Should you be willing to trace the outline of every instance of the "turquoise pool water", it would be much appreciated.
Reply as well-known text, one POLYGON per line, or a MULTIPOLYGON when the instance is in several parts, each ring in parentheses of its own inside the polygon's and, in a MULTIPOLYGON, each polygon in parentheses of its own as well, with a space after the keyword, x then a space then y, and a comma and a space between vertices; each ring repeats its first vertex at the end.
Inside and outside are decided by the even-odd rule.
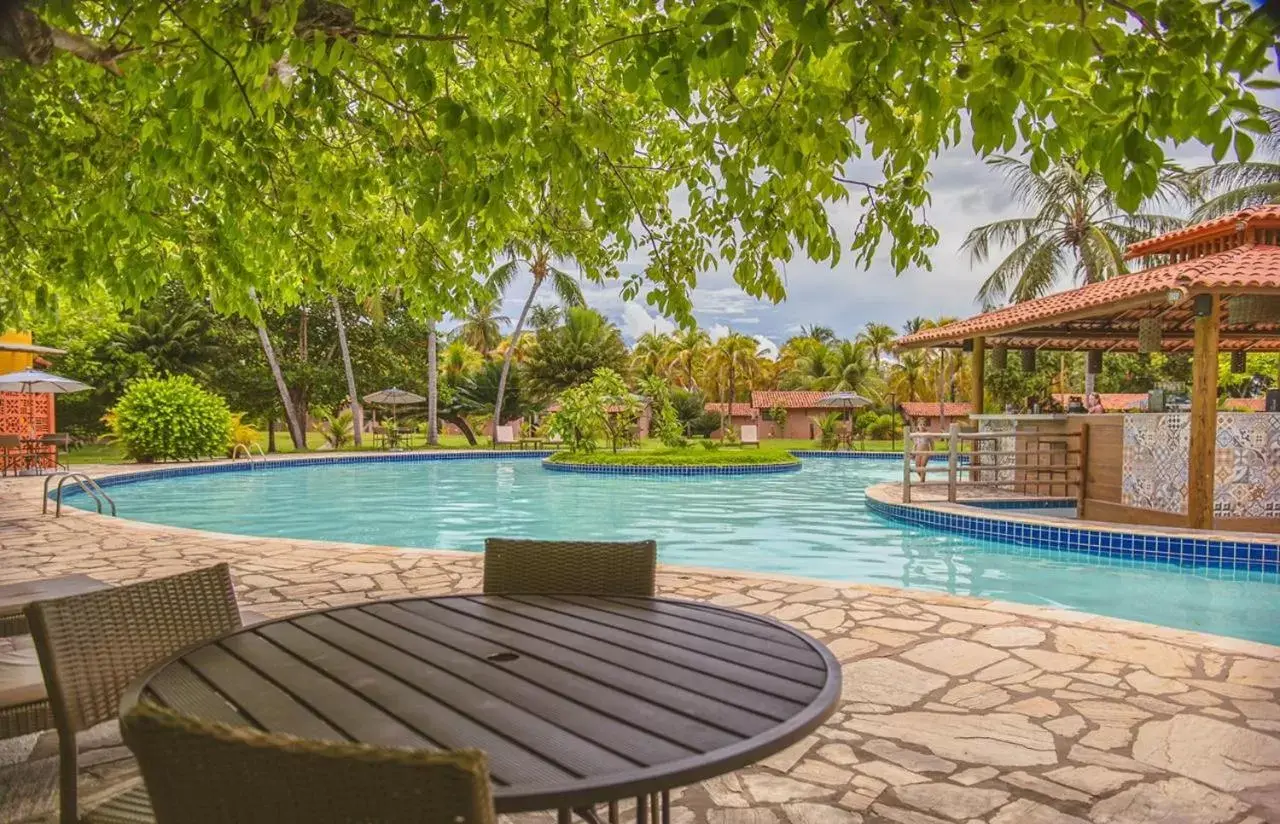
MULTIPOLYGON (((1072 609, 1280 644, 1280 576, 1265 573, 1183 569, 1159 563, 1107 560, 1083 555, 990 542, 891 523, 866 511, 863 492, 868 485, 894 479, 901 472, 897 462, 806 458, 800 472, 762 476, 660 477, 589 475, 546 472, 535 458, 507 458, 416 462, 374 462, 297 466, 260 471, 186 475, 109 487, 123 518, 246 535, 308 538, 410 547, 481 550, 485 536, 616 539, 654 537, 664 563, 724 568, 907 587, 1072 609)), ((78 494, 67 501, 85 508, 89 502, 78 494)))

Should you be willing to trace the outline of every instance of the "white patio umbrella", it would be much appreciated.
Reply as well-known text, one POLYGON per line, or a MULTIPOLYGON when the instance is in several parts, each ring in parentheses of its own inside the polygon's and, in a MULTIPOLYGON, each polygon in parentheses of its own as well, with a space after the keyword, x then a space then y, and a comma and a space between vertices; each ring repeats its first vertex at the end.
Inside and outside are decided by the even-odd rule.
MULTIPOLYGON (((92 390, 91 386, 75 380, 39 370, 30 369, 17 372, 0 375, 0 391, 22 393, 31 397, 35 394, 64 394, 92 390)), ((34 436, 35 430, 30 399, 29 399, 26 418, 30 436, 34 436)))
POLYGON ((836 392, 818 399, 817 406, 837 408, 846 410, 846 419, 849 424, 850 439, 852 436, 852 410, 872 405, 873 401, 856 393, 848 392, 836 392))
POLYGON ((392 410, 392 428, 398 428, 398 422, 397 407, 403 405, 412 405, 426 402, 426 397, 394 387, 371 393, 363 397, 364 402, 371 404, 389 406, 392 410))

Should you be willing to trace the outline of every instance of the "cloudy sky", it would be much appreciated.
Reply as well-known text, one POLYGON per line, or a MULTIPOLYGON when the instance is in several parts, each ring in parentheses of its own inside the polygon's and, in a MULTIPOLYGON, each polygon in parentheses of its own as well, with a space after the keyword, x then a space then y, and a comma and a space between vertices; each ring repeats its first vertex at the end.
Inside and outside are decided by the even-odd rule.
MULTIPOLYGON (((1016 204, 1011 203, 1001 174, 990 169, 965 146, 946 152, 933 162, 929 219, 941 236, 931 255, 934 270, 912 269, 896 275, 884 252, 868 270, 855 263, 848 251, 836 268, 797 257, 786 267, 787 299, 777 306, 744 295, 725 270, 701 274, 694 296, 695 317, 715 338, 729 329, 756 336, 767 349, 775 347, 804 325, 814 324, 832 327, 841 337, 849 337, 871 320, 899 328, 911 316, 967 316, 978 312, 973 296, 994 264, 972 267, 959 247, 970 228, 1023 213, 1016 204)), ((646 331, 669 332, 675 325, 641 302, 622 302, 617 284, 600 287, 587 285, 588 303, 616 322, 629 342, 646 331)), ((831 214, 847 250, 861 211, 856 192, 851 203, 832 207, 831 214)), ((1189 168, 1208 163, 1208 152, 1196 145, 1167 150, 1171 159, 1189 168)), ((515 318, 528 292, 527 277, 514 283, 504 301, 504 313, 515 318)), ((877 168, 870 163, 867 168, 849 167, 850 176, 877 179, 877 168)))

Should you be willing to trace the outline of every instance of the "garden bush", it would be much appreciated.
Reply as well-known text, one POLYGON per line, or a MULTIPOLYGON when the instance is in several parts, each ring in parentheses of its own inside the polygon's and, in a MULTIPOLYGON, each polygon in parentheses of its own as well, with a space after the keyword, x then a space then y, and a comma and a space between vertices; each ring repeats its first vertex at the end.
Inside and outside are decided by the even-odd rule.
POLYGON ((232 418, 226 403, 221 397, 204 389, 188 376, 142 379, 129 384, 109 419, 115 439, 123 448, 128 457, 141 462, 161 460, 185 460, 223 455, 230 446, 232 418))

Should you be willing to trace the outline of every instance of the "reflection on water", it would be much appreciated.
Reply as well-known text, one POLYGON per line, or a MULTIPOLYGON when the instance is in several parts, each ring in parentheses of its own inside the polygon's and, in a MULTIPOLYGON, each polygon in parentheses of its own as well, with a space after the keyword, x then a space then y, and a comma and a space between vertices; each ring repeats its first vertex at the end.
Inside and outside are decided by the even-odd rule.
MULTIPOLYGON (((1190 571, 1155 563, 1120 561, 978 540, 885 521, 864 508, 865 486, 894 479, 901 470, 894 462, 807 458, 799 473, 754 476, 648 477, 556 473, 543 470, 536 459, 509 459, 330 465, 189 476, 113 487, 122 516, 147 521, 251 535, 311 538, 397 546, 480 550, 486 536, 598 539, 657 538, 664 563, 728 568, 907 587, 1073 609, 1280 643, 1280 575, 1222 570, 1190 571)), ((84 507, 81 495, 70 500, 84 507)))

